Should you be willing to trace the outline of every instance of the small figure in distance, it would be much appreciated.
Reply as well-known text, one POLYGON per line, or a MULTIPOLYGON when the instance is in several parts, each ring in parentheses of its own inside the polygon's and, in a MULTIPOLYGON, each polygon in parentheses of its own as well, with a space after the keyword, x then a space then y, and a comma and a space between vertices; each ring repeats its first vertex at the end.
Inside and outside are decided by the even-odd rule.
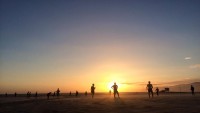
POLYGON ((39 96, 38 95, 37 91, 36 90, 35 97, 39 96))
POLYGON ((56 91, 53 92, 53 97, 57 96, 56 95, 56 91))
POLYGON ((93 83, 91 87, 91 93, 93 99, 95 92, 95 88, 93 83))
POLYGON ((111 95, 111 90, 109 90, 109 94, 111 95))
POLYGON ((51 94, 51 92, 50 92, 48 93, 47 94, 47 99, 49 99, 49 97, 51 94))
POLYGON ((157 86, 156 91, 157 96, 159 96, 159 88, 157 86))
POLYGON ((28 99, 31 95, 31 92, 28 91, 27 94, 28 99))
POLYGON ((150 81, 149 81, 146 88, 147 88, 149 97, 149 99, 151 94, 153 99, 153 86, 150 81))
POLYGON ((52 96, 54 97, 56 95, 55 91, 52 96))
POLYGON ((76 98, 78 95, 78 91, 76 91, 76 98))
POLYGON ((57 93, 57 97, 60 96, 60 92, 59 87, 56 92, 57 93))
POLYGON ((87 96, 87 91, 85 91, 85 96, 87 96))
POLYGON ((70 90, 69 96, 73 95, 72 94, 70 90))
POLYGON ((16 91, 14 94, 15 98, 17 95, 16 91))
POLYGON ((29 97, 29 90, 27 93, 27 97, 29 97))
POLYGON ((191 86, 191 92, 193 96, 194 94, 194 88, 192 84, 191 86))
POLYGON ((7 91, 5 94, 6 98, 8 94, 7 95, 7 91))
POLYGON ((118 99, 119 98, 118 85, 117 87, 116 82, 114 82, 114 84, 111 88, 113 89, 114 93, 114 99, 116 94, 118 95, 118 99))

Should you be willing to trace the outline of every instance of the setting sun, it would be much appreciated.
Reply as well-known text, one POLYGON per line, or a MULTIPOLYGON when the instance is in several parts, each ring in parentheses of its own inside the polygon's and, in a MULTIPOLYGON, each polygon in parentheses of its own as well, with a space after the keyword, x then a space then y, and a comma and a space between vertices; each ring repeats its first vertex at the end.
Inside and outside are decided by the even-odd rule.
POLYGON ((198 98, 200 91, 200 6, 200 0, 0 0, 0 104, 0 113, 7 113, 11 112, 18 113, 44 113, 48 112, 52 113, 69 112, 76 113, 80 112, 85 113, 112 113, 116 112, 125 113, 133 112, 142 113, 146 112, 171 113, 180 113, 200 112, 200 98, 198 98), (189 91, 193 97, 189 97, 189 91))

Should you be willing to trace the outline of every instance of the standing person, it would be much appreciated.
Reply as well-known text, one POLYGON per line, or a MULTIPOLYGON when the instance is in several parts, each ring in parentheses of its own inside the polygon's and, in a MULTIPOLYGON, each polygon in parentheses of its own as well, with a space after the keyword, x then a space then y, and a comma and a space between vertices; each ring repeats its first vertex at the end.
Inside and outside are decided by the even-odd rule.
POLYGON ((75 95, 76 95, 77 98, 78 94, 78 92, 77 90, 75 95))
POLYGON ((194 88, 192 84, 191 86, 191 92, 193 96, 194 94, 194 88))
POLYGON ((69 96, 71 96, 72 95, 70 90, 69 96))
POLYGON ((60 96, 60 92, 59 87, 56 92, 57 93, 57 97, 60 96))
POLYGON ((109 94, 111 95, 111 90, 109 90, 109 94))
POLYGON ((85 96, 87 96, 87 91, 85 91, 85 96))
POLYGON ((29 90, 27 93, 27 97, 29 97, 29 90))
POLYGON ((157 96, 159 96, 159 90, 157 86, 156 91, 157 96))
POLYGON ((114 93, 114 99, 116 94, 117 94, 119 99, 118 85, 117 86, 115 81, 114 84, 111 88, 113 89, 114 93))
POLYGON ((51 94, 51 92, 50 92, 48 93, 47 94, 47 99, 49 99, 49 97, 51 94))
POLYGON ((147 88, 149 97, 150 99, 150 93, 152 96, 153 99, 153 86, 150 81, 149 81, 146 88, 147 88))
POLYGON ((14 94, 15 98, 17 95, 16 91, 14 94))
POLYGON ((95 88, 93 83, 91 87, 91 93, 93 99, 95 92, 95 88))
POLYGON ((35 97, 39 96, 38 95, 37 91, 36 90, 35 97))
POLYGON ((54 97, 56 95, 55 90, 52 96, 54 97))

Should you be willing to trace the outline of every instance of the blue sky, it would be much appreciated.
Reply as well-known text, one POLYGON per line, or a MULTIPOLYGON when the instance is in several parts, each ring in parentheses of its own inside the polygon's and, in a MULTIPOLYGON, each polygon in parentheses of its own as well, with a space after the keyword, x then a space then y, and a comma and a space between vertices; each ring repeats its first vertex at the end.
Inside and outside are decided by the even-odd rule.
MULTIPOLYGON (((163 81, 183 80, 187 78, 195 79, 200 77, 200 31, 200 2, 197 0, 109 0, 66 0, 36 0, 32 1, 20 0, 1 0, 0 19, 0 83, 4 91, 13 91, 17 89, 22 89, 26 90, 25 84, 30 87, 34 87, 33 90, 37 90, 38 84, 50 90, 53 88, 62 87, 69 91, 71 89, 65 85, 73 85, 76 83, 64 83, 67 81, 73 81, 82 78, 88 78, 86 81, 89 85, 94 82, 103 87, 102 82, 110 82, 112 77, 108 79, 105 77, 112 76, 118 76, 119 82, 143 82, 152 79, 156 82, 163 81), (48 85, 48 80, 58 84, 56 85, 48 85), (132 77, 133 80, 127 79, 132 77), (12 90, 8 88, 12 86, 12 90), (107 80, 102 80, 104 78, 107 80)), ((87 89, 88 85, 79 89, 87 89)), ((131 88, 135 91, 140 89, 131 88)))

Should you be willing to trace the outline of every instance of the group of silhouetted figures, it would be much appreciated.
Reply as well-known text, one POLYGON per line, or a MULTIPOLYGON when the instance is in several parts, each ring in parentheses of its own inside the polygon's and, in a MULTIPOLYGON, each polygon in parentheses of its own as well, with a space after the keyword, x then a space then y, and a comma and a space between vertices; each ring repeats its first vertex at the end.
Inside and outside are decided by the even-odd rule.
MULTIPOLYGON (((58 88, 53 94, 52 96, 54 97, 55 96, 59 97, 60 95, 60 89, 58 88)), ((50 92, 48 93, 47 94, 47 99, 49 99, 49 97, 50 97, 52 93, 50 92)))
MULTIPOLYGON (((119 98, 118 86, 115 81, 114 84, 111 88, 112 88, 114 93, 114 98, 115 98, 117 94, 118 98, 119 98)), ((94 97, 95 91, 95 87, 93 83, 91 87, 91 91, 92 99, 94 97)), ((85 95, 87 95, 87 92, 85 92, 85 95)), ((111 95, 111 90, 109 92, 111 95)))
MULTIPOLYGON (((150 81, 149 81, 146 87, 146 90, 147 88, 149 98, 154 97, 153 88, 153 86, 150 81)), ((119 99, 118 84, 117 86, 116 82, 113 83, 115 84, 110 87, 114 90, 113 91, 114 98, 116 98, 116 94, 119 99)), ((59 97, 60 95, 60 89, 58 88, 53 94, 50 92, 49 92, 46 94, 47 98, 48 100, 50 96, 54 96, 52 97, 56 96, 59 97)), ((95 86, 93 83, 90 89, 91 89, 91 94, 92 98, 94 98, 95 92, 96 87, 95 86)), ((192 84, 190 89, 193 96, 194 95, 195 95, 194 91, 195 89, 193 85, 192 84)), ((159 89, 158 87, 154 90, 156 91, 156 95, 159 96, 159 89)), ((31 92, 28 91, 27 93, 27 97, 31 97, 31 92)), ((79 93, 77 90, 75 93, 76 98, 77 96, 78 98, 79 93)), ((35 97, 39 96, 38 95, 37 91, 35 94, 35 97)), ((17 93, 15 91, 14 96, 17 97, 17 93)), ((69 96, 72 96, 72 94, 70 90, 69 96)), ((85 96, 87 96, 87 91, 85 91, 85 96)), ((112 94, 111 91, 111 90, 109 91, 110 95, 112 94)), ((6 92, 5 96, 7 97, 8 95, 6 92)))
MULTIPOLYGON (((148 92, 149 99, 151 96, 153 98, 154 94, 153 96, 153 86, 150 81, 149 81, 146 88, 147 88, 148 92)), ((191 85, 191 91, 192 95, 195 95, 194 91, 194 87, 195 86, 191 85)), ((159 96, 159 88, 157 87, 155 91, 156 91, 156 95, 159 96)))

